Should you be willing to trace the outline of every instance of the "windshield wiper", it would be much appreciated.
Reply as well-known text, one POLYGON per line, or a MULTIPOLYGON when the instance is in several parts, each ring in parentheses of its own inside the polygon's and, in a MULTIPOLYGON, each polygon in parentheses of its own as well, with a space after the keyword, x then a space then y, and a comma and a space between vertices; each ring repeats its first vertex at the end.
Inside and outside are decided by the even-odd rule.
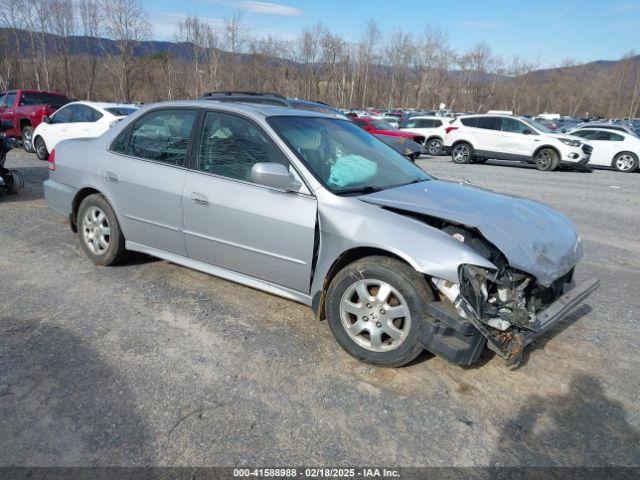
POLYGON ((341 190, 334 193, 338 194, 361 193, 372 193, 380 191, 381 189, 380 187, 370 186, 364 186, 362 187, 358 187, 349 189, 341 190))

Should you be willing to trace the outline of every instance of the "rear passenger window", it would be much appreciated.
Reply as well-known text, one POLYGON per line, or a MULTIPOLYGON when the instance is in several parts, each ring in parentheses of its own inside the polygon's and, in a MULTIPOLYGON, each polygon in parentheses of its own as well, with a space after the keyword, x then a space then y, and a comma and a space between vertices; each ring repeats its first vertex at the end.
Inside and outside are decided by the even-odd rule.
POLYGON ((461 123, 465 126, 470 127, 476 127, 477 125, 477 123, 478 117, 473 117, 469 118, 464 118, 460 119, 461 123))
POLYGON ((479 128, 493 130, 500 130, 500 117, 478 117, 476 127, 479 128))
POLYGON ((179 109, 165 109, 149 113, 134 123, 132 127, 119 136, 110 147, 112 151, 132 156, 161 162, 178 166, 184 166, 186 158, 187 149, 189 140, 197 114, 197 110, 179 109))
POLYGON ((281 152, 270 142, 265 134, 254 124, 238 116, 214 112, 208 112, 203 126, 198 165, 198 170, 234 179, 251 182, 251 170, 254 164, 266 162, 271 163, 280 163, 288 167, 288 163, 284 158, 281 152))

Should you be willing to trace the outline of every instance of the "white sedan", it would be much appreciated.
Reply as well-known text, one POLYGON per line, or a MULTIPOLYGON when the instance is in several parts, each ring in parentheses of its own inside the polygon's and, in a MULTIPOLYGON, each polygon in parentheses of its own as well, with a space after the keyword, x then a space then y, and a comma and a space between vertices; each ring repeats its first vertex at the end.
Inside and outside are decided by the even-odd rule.
POLYGON ((69 103, 55 112, 50 118, 45 117, 42 123, 38 125, 33 133, 34 145, 38 158, 42 160, 47 160, 50 152, 54 149, 57 143, 63 140, 86 137, 98 137, 108 130, 113 123, 137 110, 137 106, 129 104, 124 104, 100 102, 79 101, 69 103))
POLYGON ((569 132, 570 135, 577 136, 586 139, 593 147, 593 151, 588 165, 610 167, 621 172, 633 172, 637 170, 639 165, 640 149, 640 138, 632 134, 607 128, 591 127, 582 127, 569 132))

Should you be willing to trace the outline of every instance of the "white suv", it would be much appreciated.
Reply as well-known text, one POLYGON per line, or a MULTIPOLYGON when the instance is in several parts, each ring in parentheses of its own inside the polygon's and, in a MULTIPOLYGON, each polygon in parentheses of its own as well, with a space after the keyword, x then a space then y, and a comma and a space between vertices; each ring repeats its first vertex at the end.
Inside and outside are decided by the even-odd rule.
POLYGON ((534 163, 539 170, 548 171, 555 170, 559 165, 577 169, 587 169, 593 147, 584 139, 564 134, 555 134, 542 125, 530 119, 505 115, 468 115, 456 118, 447 128, 443 147, 444 151, 450 153, 455 163, 481 163, 489 159, 510 160, 534 163))
POLYGON ((435 156, 442 154, 442 148, 447 128, 453 119, 434 116, 414 116, 405 121, 400 123, 400 129, 406 131, 424 136, 425 140, 424 144, 426 153, 435 156))

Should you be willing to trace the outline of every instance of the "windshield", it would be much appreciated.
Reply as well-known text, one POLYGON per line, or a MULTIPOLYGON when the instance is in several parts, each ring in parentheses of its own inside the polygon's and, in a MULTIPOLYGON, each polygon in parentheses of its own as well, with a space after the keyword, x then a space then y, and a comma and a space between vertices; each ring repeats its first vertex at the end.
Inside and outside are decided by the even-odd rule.
POLYGON ((541 123, 532 119, 526 118, 521 117, 520 120, 532 127, 544 133, 554 133, 553 131, 545 126, 541 123))
POLYGON ((395 130, 396 128, 391 125, 388 121, 381 119, 370 119, 371 123, 376 130, 395 130))
POLYGON ((430 176, 387 145, 349 121, 345 120, 314 117, 295 117, 283 116, 269 118, 268 122, 276 132, 298 155, 322 185, 334 193, 377 191, 410 183, 429 180, 430 176))
POLYGON ((108 107, 110 108, 105 108, 105 110, 112 114, 116 116, 126 116, 136 111, 137 109, 133 107, 108 107))

